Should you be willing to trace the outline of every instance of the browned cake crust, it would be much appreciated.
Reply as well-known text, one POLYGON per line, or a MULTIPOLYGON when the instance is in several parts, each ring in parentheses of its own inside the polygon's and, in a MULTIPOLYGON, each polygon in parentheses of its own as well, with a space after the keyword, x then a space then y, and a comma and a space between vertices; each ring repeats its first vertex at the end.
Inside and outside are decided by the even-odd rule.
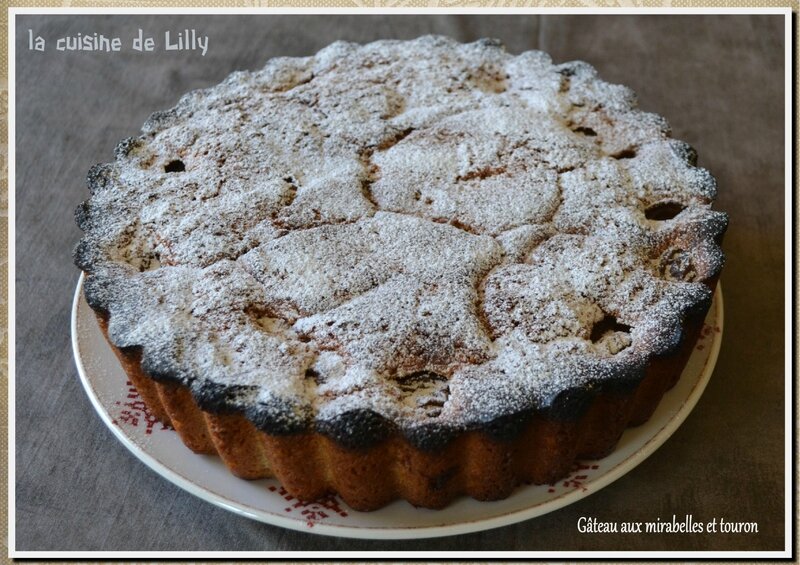
MULTIPOLYGON (((329 494, 337 494, 352 508, 362 511, 376 510, 397 499, 403 499, 420 508, 441 509, 463 494, 484 502, 506 498, 520 484, 550 484, 567 475, 576 459, 600 459, 613 451, 626 428, 640 425, 648 421, 665 393, 676 384, 700 336, 705 316, 699 314, 684 321, 684 337, 679 348, 669 354, 653 359, 647 367, 644 378, 634 390, 599 393, 580 419, 561 421, 534 413, 516 438, 503 441, 481 431, 466 431, 439 451, 426 451, 416 447, 400 434, 395 434, 370 447, 348 448, 317 432, 285 435, 270 434, 259 430, 243 415, 235 413, 215 413, 200 409, 187 386, 156 382, 141 369, 140 353, 134 349, 125 351, 110 343, 128 376, 153 414, 164 423, 172 425, 188 448, 199 454, 217 454, 233 474, 244 479, 277 478, 290 494, 301 500, 314 500, 329 494)), ((107 321, 98 314, 98 322, 107 339, 107 321)), ((714 290, 716 280, 708 284, 714 290)))
POLYGON ((131 379, 156 417, 172 424, 191 450, 219 455, 234 474, 246 478, 276 477, 292 495, 306 500, 337 492, 352 508, 370 511, 398 498, 434 509, 463 494, 482 500, 502 499, 521 483, 550 483, 567 474, 576 458, 599 458, 612 451, 625 427, 645 422, 681 373, 695 343, 724 261, 720 244, 729 219, 712 208, 717 184, 688 144, 671 138, 665 119, 638 109, 631 89, 602 81, 590 65, 578 61, 555 65, 544 52, 509 55, 496 40, 464 44, 433 36, 410 41, 382 41, 362 46, 338 41, 312 57, 272 59, 261 71, 233 73, 223 84, 185 95, 173 109, 151 115, 139 136, 119 143, 113 162, 94 166, 87 177, 91 196, 75 212, 84 235, 75 250, 75 264, 85 273, 84 294, 131 379))

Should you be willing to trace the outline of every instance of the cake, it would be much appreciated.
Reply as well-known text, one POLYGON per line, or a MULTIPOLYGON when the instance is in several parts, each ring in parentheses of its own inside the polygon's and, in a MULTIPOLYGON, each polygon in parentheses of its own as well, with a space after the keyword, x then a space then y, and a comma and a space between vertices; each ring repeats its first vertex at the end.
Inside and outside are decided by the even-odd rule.
POLYGON ((75 211, 83 235, 73 256, 85 276, 84 293, 112 347, 152 413, 172 426, 192 451, 219 455, 234 474, 247 479, 276 477, 291 495, 309 501, 335 492, 352 508, 371 511, 399 498, 426 508, 441 508, 462 494, 486 501, 508 497, 520 483, 549 483, 567 474, 576 458, 600 458, 612 451, 625 428, 646 421, 681 372, 696 341, 724 260, 720 247, 728 216, 712 209, 717 184, 688 144, 671 138, 664 118, 638 110, 632 90, 602 81, 587 62, 553 63, 547 54, 533 50, 513 57, 495 39, 463 44, 432 35, 411 41, 337 42, 308 58, 273 58, 258 72, 235 72, 220 85, 186 94, 173 109, 152 114, 139 136, 119 142, 113 162, 94 166, 87 177, 91 197, 75 211))

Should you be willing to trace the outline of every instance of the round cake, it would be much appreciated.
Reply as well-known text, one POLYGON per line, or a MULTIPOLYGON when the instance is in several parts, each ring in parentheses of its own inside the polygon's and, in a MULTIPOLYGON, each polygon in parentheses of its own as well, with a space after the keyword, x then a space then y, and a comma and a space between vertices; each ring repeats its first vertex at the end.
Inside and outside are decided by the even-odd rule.
POLYGON ((235 474, 247 478, 277 477, 291 494, 307 501, 334 492, 355 509, 372 510, 398 498, 435 509, 464 494, 480 499, 505 498, 519 483, 549 483, 567 473, 576 458, 601 457, 613 449, 625 427, 644 422, 681 372, 695 341, 724 261, 720 246, 728 216, 711 209, 717 187, 688 144, 671 138, 664 118, 638 110, 632 90, 601 81, 586 62, 556 63, 537 50, 512 56, 494 39, 462 44, 443 37, 424 37, 411 41, 380 41, 362 46, 338 41, 311 57, 271 59, 261 71, 233 73, 222 85, 185 94, 174 108, 151 115, 140 135, 120 142, 113 162, 94 166, 87 177, 91 196, 75 213, 83 234, 74 259, 85 274, 85 295, 128 374, 155 415, 175 428, 190 449, 219 454, 235 474))

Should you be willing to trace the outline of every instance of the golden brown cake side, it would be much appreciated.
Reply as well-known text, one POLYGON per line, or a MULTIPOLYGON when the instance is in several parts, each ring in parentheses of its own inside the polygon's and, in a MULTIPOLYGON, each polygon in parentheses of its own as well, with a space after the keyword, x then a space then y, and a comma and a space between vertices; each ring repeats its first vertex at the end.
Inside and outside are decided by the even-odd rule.
MULTIPOLYGON (((157 383, 141 369, 139 352, 122 350, 109 343, 151 412, 163 422, 173 426, 187 447, 196 453, 217 454, 234 475, 246 479, 277 478, 290 494, 302 500, 315 500, 333 492, 352 508, 363 511, 375 510, 397 499, 403 499, 418 507, 441 509, 458 496, 467 495, 479 500, 505 499, 520 484, 550 484, 567 475, 576 459, 599 459, 612 452, 626 428, 642 424, 649 419, 665 393, 676 383, 694 348, 703 327, 703 316, 695 316, 684 323, 684 337, 679 348, 670 354, 652 360, 641 383, 631 391, 612 391, 599 393, 581 418, 574 421, 560 421, 534 414, 517 437, 510 440, 497 439, 482 431, 465 431, 438 451, 423 451, 397 433, 367 448, 348 448, 317 432, 283 435, 269 434, 259 430, 240 413, 209 413, 198 406, 187 386, 171 383, 157 383)), ((107 323, 101 315, 96 317, 107 339, 107 323)))

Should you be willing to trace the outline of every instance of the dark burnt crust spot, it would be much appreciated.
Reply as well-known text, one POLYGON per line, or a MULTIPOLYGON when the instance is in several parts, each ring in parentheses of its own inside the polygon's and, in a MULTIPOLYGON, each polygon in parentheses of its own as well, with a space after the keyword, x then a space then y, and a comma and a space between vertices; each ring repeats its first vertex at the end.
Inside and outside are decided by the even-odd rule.
MULTIPOLYGON (((169 384, 180 384, 188 386, 193 389, 195 385, 194 379, 186 377, 178 372, 173 359, 168 357, 164 353, 156 354, 146 348, 135 346, 120 347, 124 351, 131 347, 137 347, 141 352, 141 368, 143 372, 153 380, 160 383, 169 384)), ((196 400, 202 400, 193 390, 193 395, 196 400)))
POLYGON ((420 450, 433 453, 445 448, 463 429, 452 426, 444 425, 437 422, 428 422, 415 426, 401 429, 402 436, 412 445, 420 450))
POLYGON ((205 411, 217 414, 230 414, 239 412, 241 403, 239 400, 241 396, 246 396, 256 391, 253 387, 230 385, 225 385, 207 380, 201 380, 197 379, 193 382, 192 394, 199 407, 205 411))
POLYGON ((279 436, 285 436, 303 433, 310 430, 310 415, 308 410, 297 406, 291 402, 278 399, 273 399, 268 401, 264 401, 250 405, 244 410, 245 417, 249 420, 260 430, 268 434, 279 436))
POLYGON ((86 200, 75 208, 74 214, 75 222, 82 231, 86 231, 90 229, 91 225, 91 214, 90 201, 86 200))
MULTIPOLYGON (((87 274, 83 283, 83 290, 85 299, 94 312, 106 320, 109 320, 110 307, 113 299, 110 295, 113 291, 112 286, 106 278, 87 274)), ((76 251, 76 261, 85 259, 81 255, 86 251, 82 249, 87 245, 81 240, 76 251)), ((86 274, 87 269, 83 269, 86 274)))
POLYGON ((147 134, 153 135, 159 130, 163 129, 175 123, 179 115, 178 106, 170 109, 152 113, 143 126, 142 131, 147 134))
POLYGON ((565 390, 556 395, 548 402, 547 406, 542 412, 545 418, 558 422, 573 422, 577 421, 584 415, 591 405, 598 393, 597 388, 591 383, 587 383, 586 385, 578 387, 572 387, 565 390))
POLYGON ((683 335, 683 328, 688 325, 696 324, 702 321, 707 314, 712 304, 713 298, 713 293, 718 275, 718 272, 704 282, 708 290, 699 300, 689 305, 683 313, 683 322, 679 329, 683 335))
POLYGON ((487 434, 491 439, 502 442, 513 441, 525 428, 533 416, 534 411, 531 407, 526 409, 521 410, 495 418, 479 428, 479 429, 487 434))
POLYGON ((394 430, 394 426, 387 421, 383 416, 371 410, 364 409, 350 411, 340 414, 329 420, 317 420, 315 424, 316 430, 326 436, 345 447, 353 449, 366 449, 386 439, 394 430))
POLYGON ((491 38, 487 37, 478 39, 475 43, 482 46, 490 48, 496 48, 501 50, 505 50, 505 46, 504 42, 500 39, 496 38, 491 38))
POLYGON ((565 77, 572 77, 579 73, 582 70, 586 69, 588 66, 587 64, 580 61, 572 61, 556 66, 556 72, 565 77))
POLYGON ((96 254, 93 251, 92 245, 90 241, 84 238, 77 243, 73 251, 73 260, 75 265, 80 269, 85 272, 92 268, 97 260, 96 254))
POLYGON ((592 386, 597 393, 628 394, 633 393, 646 376, 646 371, 649 360, 645 357, 630 356, 629 360, 625 362, 618 362, 615 366, 615 373, 614 378, 593 381, 592 386))
POLYGON ((116 159, 124 159, 132 152, 144 144, 143 140, 139 137, 129 137, 119 142, 115 148, 114 153, 116 159))
POLYGON ((103 190, 109 187, 114 175, 114 169, 112 164, 108 163, 102 163, 92 166, 87 175, 87 187, 92 195, 99 190, 103 190))
POLYGON ((672 140, 671 145, 673 152, 680 158, 692 166, 696 167, 698 162, 698 153, 690 144, 677 140, 672 140))

